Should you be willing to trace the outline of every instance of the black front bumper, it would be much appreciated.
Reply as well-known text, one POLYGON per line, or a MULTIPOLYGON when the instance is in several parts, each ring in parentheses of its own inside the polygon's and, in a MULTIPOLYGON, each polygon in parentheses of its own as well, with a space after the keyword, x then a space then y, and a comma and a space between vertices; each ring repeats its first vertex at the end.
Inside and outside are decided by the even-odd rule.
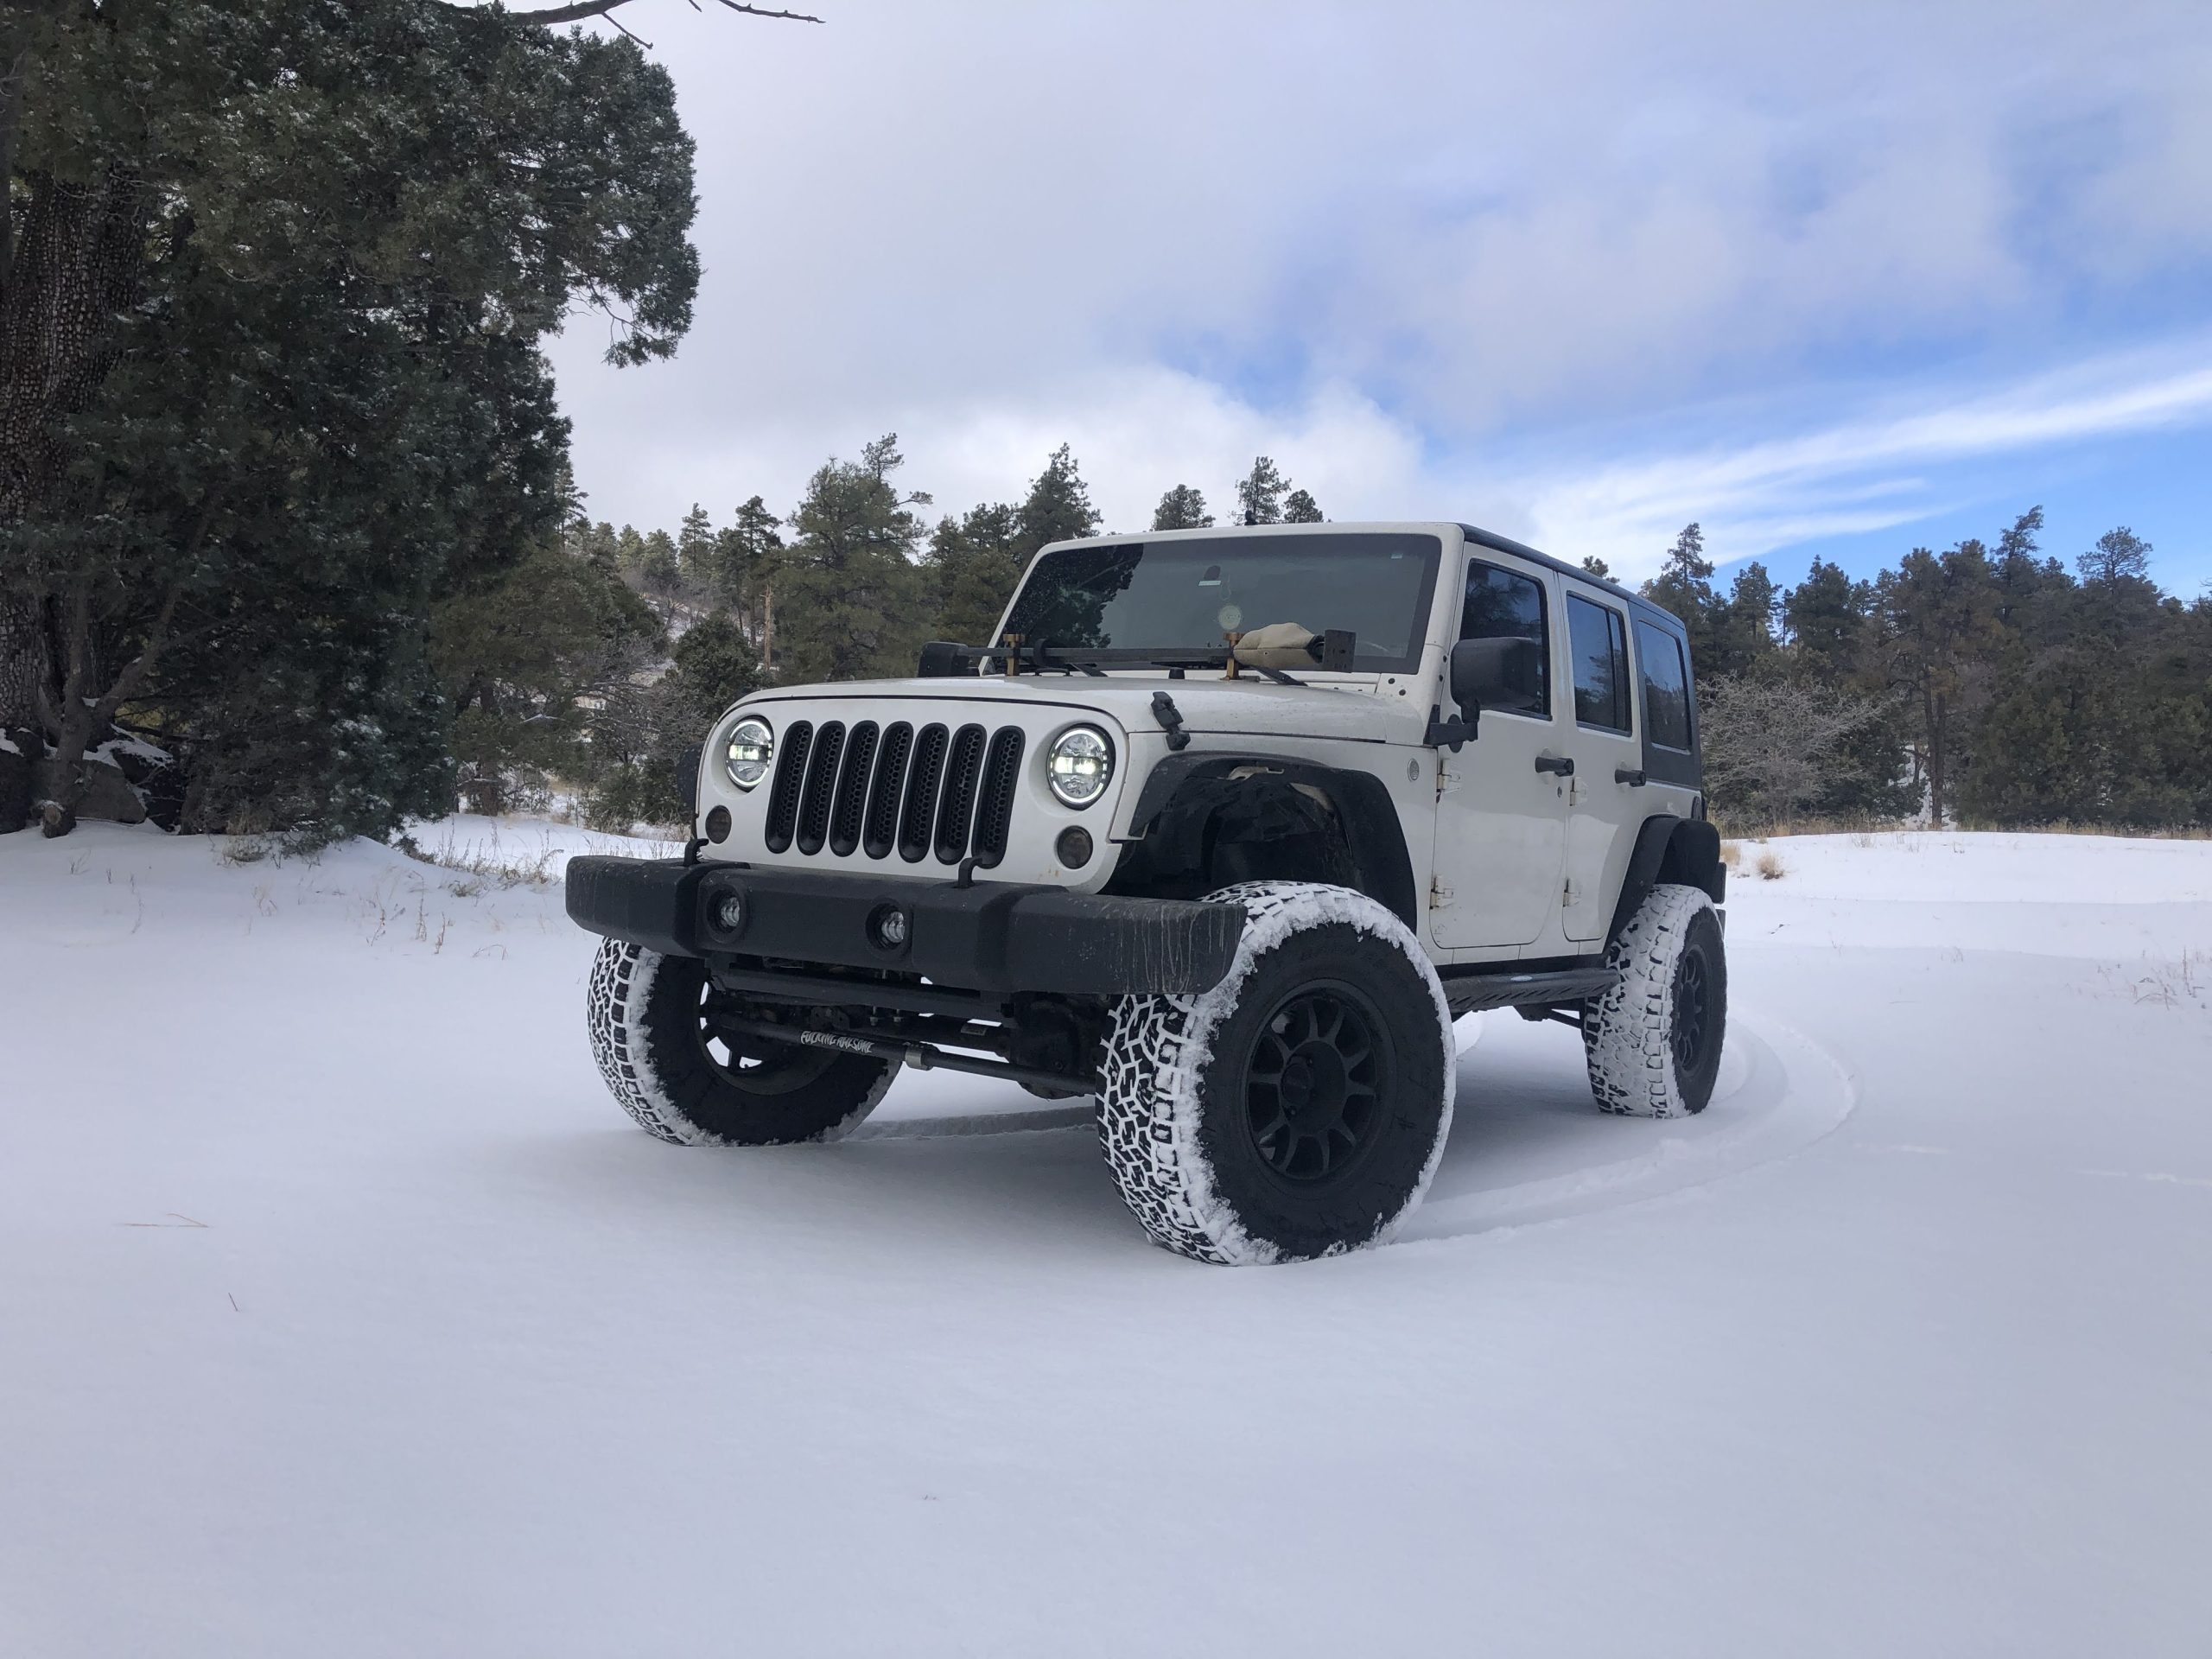
POLYGON ((1218 983, 1231 964, 1245 918, 1236 905, 1091 895, 1051 887, 988 882, 968 885, 721 864, 579 855, 567 865, 566 904, 569 918, 588 930, 668 954, 715 958, 734 957, 918 974, 939 985, 985 992, 1028 991, 1105 995, 1139 993, 1197 993, 1218 983), (879 919, 893 908, 906 918, 904 944, 880 945, 879 919), (734 931, 720 925, 732 896, 741 916, 734 931))

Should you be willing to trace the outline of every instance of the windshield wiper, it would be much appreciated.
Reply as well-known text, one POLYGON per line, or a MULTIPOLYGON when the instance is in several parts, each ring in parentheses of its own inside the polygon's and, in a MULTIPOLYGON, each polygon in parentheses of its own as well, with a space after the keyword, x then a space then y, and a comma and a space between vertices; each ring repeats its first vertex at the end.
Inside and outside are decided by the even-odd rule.
MULTIPOLYGON (((1235 647, 1227 642, 1211 647, 1090 647, 1055 645, 1046 640, 1027 641, 1009 634, 998 645, 977 647, 938 640, 924 646, 920 671, 925 678, 964 674, 969 664, 1003 664, 1007 677, 1051 670, 1103 677, 1105 668, 1147 666, 1173 669, 1229 669, 1235 661, 1235 647)), ((1321 671, 1353 672, 1357 636, 1352 631, 1332 629, 1316 636, 1303 648, 1321 671)), ((1248 664, 1236 664, 1280 683, 1301 684, 1281 670, 1248 664)))

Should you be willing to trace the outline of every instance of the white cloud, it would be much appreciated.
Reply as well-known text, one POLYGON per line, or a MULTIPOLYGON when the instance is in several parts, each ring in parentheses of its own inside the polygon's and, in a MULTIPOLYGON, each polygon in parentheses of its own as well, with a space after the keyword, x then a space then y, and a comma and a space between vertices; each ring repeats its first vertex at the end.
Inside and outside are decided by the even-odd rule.
POLYGON ((1194 482, 1217 503, 1254 452, 1272 453, 1335 514, 1465 515, 1641 569, 1687 517, 1734 525, 1748 547, 1910 518, 1944 486, 1912 483, 1928 467, 2196 409, 2183 366, 1976 397, 1942 391, 1945 363, 2068 361, 2110 340, 2197 324, 2212 244, 2212 11, 2183 3, 1894 3, 1813 10, 1729 0, 1477 9, 1441 0, 1067 5, 826 0, 827 28, 767 23, 662 0, 626 12, 671 68, 699 150, 704 282, 697 326, 676 362, 617 373, 600 367, 588 324, 557 352, 581 481, 601 515, 670 523, 696 499, 720 514, 753 492, 787 506, 812 467, 889 429, 901 433, 912 481, 950 509, 1014 494, 1059 441, 1071 441, 1113 524, 1140 524, 1168 484, 1194 482), (1905 365, 1927 415, 1816 410, 1820 385, 1872 381, 1905 365), (1602 452, 1590 431, 1637 434, 1602 452))
POLYGON ((1874 409, 1784 437, 1749 443, 1719 443, 1571 468, 1535 484, 1529 513, 1535 538, 1554 550, 1598 554, 1621 573, 1649 575, 1676 529, 1695 518, 1731 558, 1755 556, 1796 542, 1910 523, 1948 507, 1925 475, 1962 460, 2022 454, 2124 434, 2212 422, 2212 341, 2194 338, 2161 354, 2093 362, 2063 372, 1979 389, 1923 391, 1911 412, 1874 409))

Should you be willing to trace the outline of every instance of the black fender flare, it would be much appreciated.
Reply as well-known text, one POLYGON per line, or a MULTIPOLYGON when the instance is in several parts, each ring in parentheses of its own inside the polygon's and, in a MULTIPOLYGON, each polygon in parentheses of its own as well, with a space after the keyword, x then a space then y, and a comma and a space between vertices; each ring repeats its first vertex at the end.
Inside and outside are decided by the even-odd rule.
POLYGON ((1660 813, 1646 819, 1639 830, 1605 938, 1610 944, 1658 883, 1670 882, 1695 887, 1707 893, 1716 905, 1725 902, 1726 870, 1720 858, 1720 840, 1717 829, 1708 821, 1660 813))
POLYGON ((1131 838, 1142 838, 1186 785, 1199 779, 1223 777, 1243 767, 1258 767, 1315 790, 1327 800, 1343 830, 1361 891, 1383 905, 1417 933, 1421 921, 1412 867, 1399 815, 1383 783, 1370 773, 1319 764, 1309 760, 1258 751, 1208 751, 1171 753, 1153 768, 1140 790, 1129 824, 1131 838))

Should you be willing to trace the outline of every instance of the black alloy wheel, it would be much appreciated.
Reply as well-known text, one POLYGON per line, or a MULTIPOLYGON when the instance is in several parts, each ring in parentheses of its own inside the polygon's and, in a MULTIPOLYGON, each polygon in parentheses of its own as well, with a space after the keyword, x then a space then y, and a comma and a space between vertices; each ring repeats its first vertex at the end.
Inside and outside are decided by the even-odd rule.
POLYGON ((1325 1181, 1351 1167, 1371 1144, 1392 1086, 1390 1048, 1380 1014, 1364 994, 1339 981, 1305 985, 1282 999, 1261 1024, 1245 1068, 1245 1116, 1255 1149, 1267 1167, 1285 1181, 1300 1185, 1325 1181))
POLYGON ((1674 978, 1672 1026, 1669 1037, 1678 1071, 1686 1077, 1699 1071, 1704 1060, 1713 1024, 1713 988, 1704 953, 1693 943, 1678 961, 1674 978))
POLYGON ((755 1094, 775 1095, 802 1086, 823 1075, 840 1055, 838 1051, 774 1041, 725 1028, 720 1016, 742 1012, 735 1001, 717 990, 702 973, 696 1031, 699 1051, 713 1071, 726 1081, 755 1094))

